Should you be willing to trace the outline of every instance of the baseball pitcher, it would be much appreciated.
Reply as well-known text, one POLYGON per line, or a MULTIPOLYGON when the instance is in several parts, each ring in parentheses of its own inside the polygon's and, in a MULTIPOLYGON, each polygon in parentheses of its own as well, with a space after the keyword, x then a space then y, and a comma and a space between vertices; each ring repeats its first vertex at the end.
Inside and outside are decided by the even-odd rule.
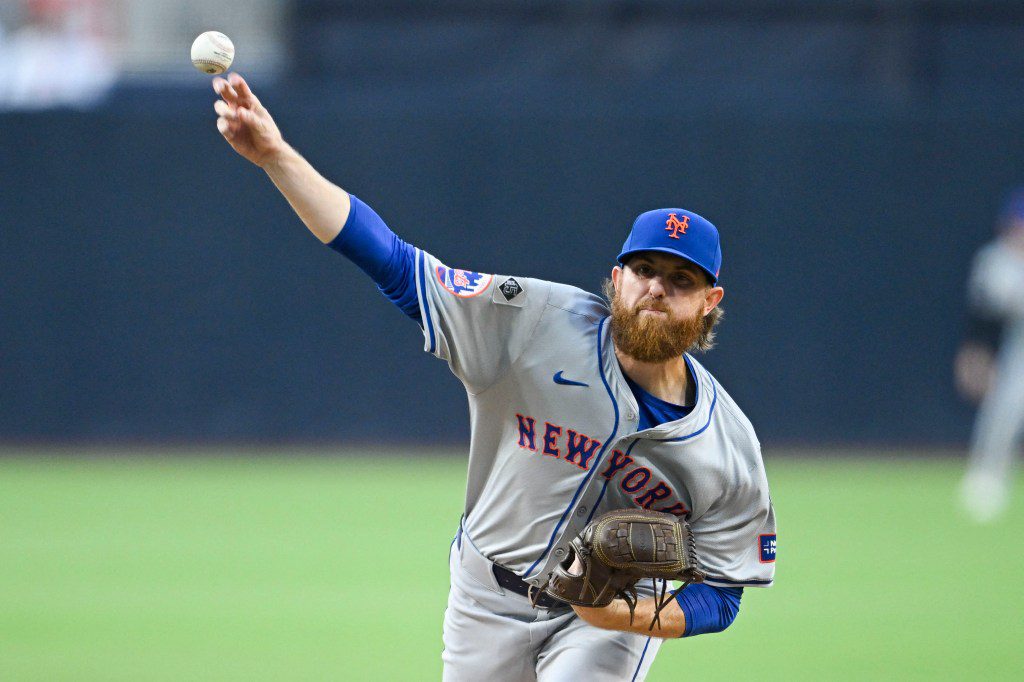
POLYGON ((422 328, 425 351, 445 361, 467 389, 472 430, 465 507, 450 552, 451 587, 443 628, 444 680, 643 680, 663 640, 723 631, 736 617, 744 587, 768 587, 773 581, 776 544, 775 520, 759 445, 750 422, 716 379, 689 352, 711 348, 724 290, 719 284, 722 255, 717 228, 698 214, 679 208, 652 210, 637 217, 606 283, 605 298, 562 284, 525 277, 482 273, 453 267, 398 238, 371 207, 323 178, 283 139, 273 119, 239 75, 214 79, 218 130, 238 153, 264 170, 315 237, 347 257, 375 281, 383 294, 422 328), (592 591, 601 552, 629 555, 606 558, 652 579, 602 599, 576 598, 592 591), (658 575, 686 576, 689 586, 666 593, 658 575), (581 588, 565 587, 575 576, 581 588))

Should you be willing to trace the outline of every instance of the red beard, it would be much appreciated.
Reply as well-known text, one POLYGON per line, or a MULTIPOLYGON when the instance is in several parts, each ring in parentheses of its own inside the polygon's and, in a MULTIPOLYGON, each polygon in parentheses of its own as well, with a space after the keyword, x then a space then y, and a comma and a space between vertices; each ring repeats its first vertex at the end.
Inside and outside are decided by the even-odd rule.
POLYGON ((678 357, 696 346, 705 326, 703 316, 699 310, 694 317, 686 319, 676 318, 662 303, 644 298, 632 309, 628 308, 616 293, 612 298, 611 304, 612 310, 611 327, 613 339, 617 349, 640 362, 661 363, 678 357), (645 309, 665 312, 665 317, 640 313, 645 309))

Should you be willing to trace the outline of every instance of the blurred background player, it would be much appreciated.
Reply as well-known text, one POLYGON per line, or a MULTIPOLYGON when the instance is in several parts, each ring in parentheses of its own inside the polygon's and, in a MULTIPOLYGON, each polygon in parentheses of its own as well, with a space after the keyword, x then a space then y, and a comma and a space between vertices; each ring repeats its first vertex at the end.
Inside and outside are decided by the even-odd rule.
POLYGON ((1009 198, 1001 215, 996 238, 981 248, 974 259, 968 287, 969 326, 967 338, 957 355, 955 369, 958 387, 965 396, 980 403, 972 435, 968 467, 961 484, 961 504, 970 516, 978 522, 989 522, 1002 515, 1008 505, 1013 476, 1013 461, 1024 425, 1024 188, 1019 188, 1009 198))

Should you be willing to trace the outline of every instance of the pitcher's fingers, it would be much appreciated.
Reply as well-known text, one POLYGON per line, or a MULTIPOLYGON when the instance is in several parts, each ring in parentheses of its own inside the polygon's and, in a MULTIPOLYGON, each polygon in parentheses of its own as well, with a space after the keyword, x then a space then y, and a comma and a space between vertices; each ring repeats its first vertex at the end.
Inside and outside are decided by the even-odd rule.
POLYGON ((217 126, 218 130, 224 137, 229 139, 231 138, 230 125, 228 121, 224 117, 219 117, 217 121, 217 126))
POLYGON ((231 120, 236 119, 236 113, 235 108, 231 106, 223 100, 216 100, 214 104, 214 109, 218 116, 231 120))
POLYGON ((216 93, 232 104, 236 103, 238 99, 238 94, 228 81, 223 78, 218 77, 213 79, 213 87, 216 93))
POLYGON ((251 106, 256 105, 260 102, 253 93, 242 76, 237 73, 231 72, 228 77, 229 83, 238 94, 240 100, 251 106))

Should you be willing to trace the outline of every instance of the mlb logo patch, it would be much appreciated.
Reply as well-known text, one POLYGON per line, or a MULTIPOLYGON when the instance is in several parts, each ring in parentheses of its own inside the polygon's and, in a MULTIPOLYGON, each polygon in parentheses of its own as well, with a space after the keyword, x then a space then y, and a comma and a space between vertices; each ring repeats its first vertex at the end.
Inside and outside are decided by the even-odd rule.
POLYGON ((776 557, 776 534, 763 534, 759 535, 760 559, 760 563, 771 563, 775 561, 776 557))
POLYGON ((470 298, 483 292, 491 282, 492 276, 465 270, 448 268, 444 266, 437 266, 436 271, 437 279, 447 291, 459 297, 470 298))

